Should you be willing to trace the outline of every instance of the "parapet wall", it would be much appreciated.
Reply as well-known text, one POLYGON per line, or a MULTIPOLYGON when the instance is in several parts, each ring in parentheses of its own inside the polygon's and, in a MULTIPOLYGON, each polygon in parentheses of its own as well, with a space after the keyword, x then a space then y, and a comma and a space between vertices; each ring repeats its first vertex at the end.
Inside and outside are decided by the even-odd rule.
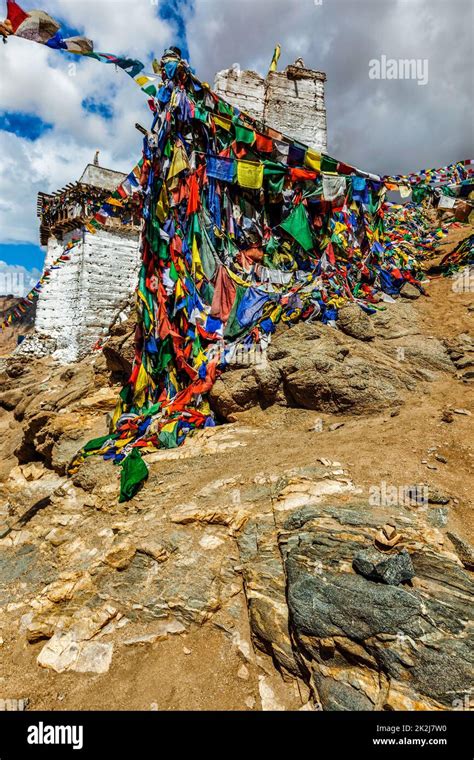
POLYGON ((307 69, 303 65, 295 64, 287 67, 283 72, 269 72, 265 78, 252 71, 242 71, 236 67, 218 72, 215 79, 214 86, 216 93, 263 123, 309 146, 325 152, 327 148, 327 129, 324 84, 327 78, 324 73, 307 69))

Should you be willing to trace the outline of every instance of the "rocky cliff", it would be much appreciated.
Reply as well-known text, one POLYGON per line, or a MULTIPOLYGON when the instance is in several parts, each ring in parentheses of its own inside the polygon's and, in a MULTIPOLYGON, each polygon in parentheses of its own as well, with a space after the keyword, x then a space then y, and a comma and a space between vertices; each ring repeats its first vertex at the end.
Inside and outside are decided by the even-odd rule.
POLYGON ((470 628, 474 558, 469 520, 472 508, 472 388, 474 347, 469 331, 473 292, 455 290, 451 279, 438 278, 429 285, 429 297, 410 298, 410 292, 370 319, 350 306, 342 311, 338 330, 318 324, 303 324, 277 333, 264 362, 226 372, 213 388, 212 403, 222 425, 191 435, 183 447, 148 454, 149 479, 131 502, 118 504, 119 469, 99 458, 89 458, 72 478, 66 475, 68 464, 85 441, 105 433, 122 378, 129 368, 132 338, 126 322, 117 326, 104 351, 63 368, 46 359, 31 361, 14 357, 2 360, 0 498, 0 696, 10 708, 54 709, 459 710, 471 697, 473 656, 470 628))

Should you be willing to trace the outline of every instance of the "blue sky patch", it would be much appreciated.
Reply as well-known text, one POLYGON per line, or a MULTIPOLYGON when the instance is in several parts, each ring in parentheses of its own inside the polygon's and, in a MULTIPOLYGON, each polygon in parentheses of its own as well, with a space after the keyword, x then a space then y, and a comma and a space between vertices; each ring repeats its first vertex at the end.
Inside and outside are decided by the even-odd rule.
POLYGON ((44 265, 45 253, 39 246, 29 243, 20 243, 16 244, 12 243, 0 243, 0 260, 8 264, 17 265, 21 265, 30 270, 34 268, 42 270, 44 265))
POLYGON ((164 0, 160 6, 160 10, 159 15, 163 20, 171 22, 175 27, 177 34, 176 39, 172 42, 181 48, 183 58, 189 60, 189 51, 187 42, 185 21, 181 9, 183 5, 188 9, 192 10, 193 3, 181 0, 164 0))
POLYGON ((92 97, 88 97, 83 100, 81 104, 84 109, 90 113, 101 115, 100 116, 105 119, 112 119, 114 114, 113 108, 111 105, 101 101, 99 101, 92 97))
POLYGON ((14 133, 19 137, 31 140, 36 140, 46 132, 52 129, 53 125, 44 121, 39 117, 35 115, 22 112, 2 112, 0 115, 0 129, 14 133))

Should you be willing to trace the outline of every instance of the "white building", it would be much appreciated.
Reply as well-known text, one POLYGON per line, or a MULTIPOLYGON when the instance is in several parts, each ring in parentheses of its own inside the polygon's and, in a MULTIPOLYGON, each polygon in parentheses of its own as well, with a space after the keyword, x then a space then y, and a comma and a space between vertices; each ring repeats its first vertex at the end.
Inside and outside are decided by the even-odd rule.
POLYGON ((41 243, 47 246, 45 269, 59 258, 67 243, 79 240, 66 254, 70 259, 51 271, 50 278, 38 297, 34 333, 18 346, 17 353, 38 355, 51 354, 61 363, 76 361, 92 351, 95 345, 106 336, 112 323, 128 303, 136 284, 140 262, 138 219, 131 217, 127 204, 118 217, 107 220, 107 225, 93 233, 82 227, 91 210, 105 200, 125 178, 123 174, 91 164, 86 167, 79 181, 52 195, 40 194, 38 200, 38 213, 41 220, 40 233, 41 243))

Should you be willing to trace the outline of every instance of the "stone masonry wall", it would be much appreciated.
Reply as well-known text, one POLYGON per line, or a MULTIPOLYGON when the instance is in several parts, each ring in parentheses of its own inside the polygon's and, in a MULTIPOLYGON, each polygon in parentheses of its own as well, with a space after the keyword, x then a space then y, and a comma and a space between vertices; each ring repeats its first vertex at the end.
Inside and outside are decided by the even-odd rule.
MULTIPOLYGON (((138 234, 101 231, 94 233, 85 232, 81 243, 70 252, 70 260, 58 269, 52 271, 50 280, 39 297, 35 325, 38 335, 56 340, 56 349, 53 355, 59 362, 66 363, 77 360, 90 352, 98 339, 105 336, 113 320, 129 299, 137 280, 139 264, 138 234)), ((68 234, 61 243, 52 238, 49 242, 46 263, 50 263, 59 256, 63 245, 79 233, 75 231, 68 234)))
POLYGON ((257 119, 264 121, 265 89, 265 81, 258 73, 251 71, 242 71, 239 69, 230 69, 218 72, 215 77, 214 86, 214 91, 232 104, 257 119))
POLYGON ((327 151, 327 131, 324 84, 326 80, 325 74, 295 64, 286 68, 283 72, 269 72, 265 79, 255 72, 249 71, 241 71, 236 67, 218 72, 214 84, 215 91, 232 104, 288 136, 320 151, 327 151))

